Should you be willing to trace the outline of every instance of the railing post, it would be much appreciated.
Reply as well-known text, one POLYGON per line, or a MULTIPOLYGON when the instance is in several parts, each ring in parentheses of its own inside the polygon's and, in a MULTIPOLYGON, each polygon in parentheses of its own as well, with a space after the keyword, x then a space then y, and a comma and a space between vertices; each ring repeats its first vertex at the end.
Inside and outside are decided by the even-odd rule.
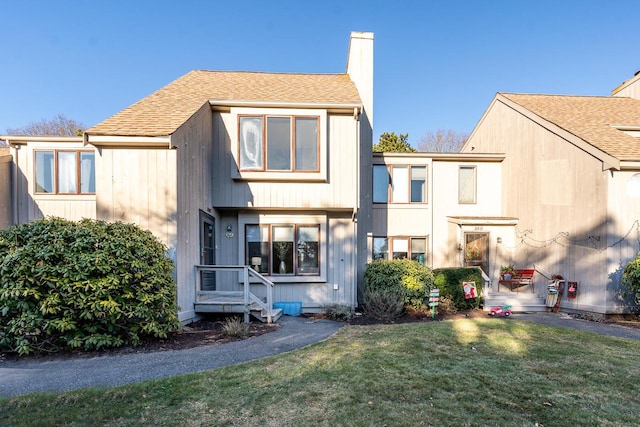
POLYGON ((244 323, 248 324, 250 321, 250 317, 249 294, 249 276, 248 267, 244 265, 243 272, 244 294, 244 307, 245 305, 244 314, 244 323))

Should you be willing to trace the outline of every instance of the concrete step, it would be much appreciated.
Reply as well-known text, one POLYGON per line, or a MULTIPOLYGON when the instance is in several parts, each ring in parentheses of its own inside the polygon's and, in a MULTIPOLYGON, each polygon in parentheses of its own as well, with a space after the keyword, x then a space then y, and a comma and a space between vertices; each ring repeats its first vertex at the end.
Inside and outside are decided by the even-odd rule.
POLYGON ((513 312, 542 312, 546 311, 545 298, 539 296, 535 294, 527 293, 503 292, 489 292, 485 295, 484 306, 484 310, 487 311, 492 307, 506 305, 510 305, 513 312))

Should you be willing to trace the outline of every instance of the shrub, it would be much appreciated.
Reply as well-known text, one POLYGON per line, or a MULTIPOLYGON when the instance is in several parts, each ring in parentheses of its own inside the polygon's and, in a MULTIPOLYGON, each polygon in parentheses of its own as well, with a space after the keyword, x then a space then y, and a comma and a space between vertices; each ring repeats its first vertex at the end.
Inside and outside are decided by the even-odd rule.
POLYGON ((353 312, 352 308, 346 305, 342 304, 332 304, 325 307, 324 311, 327 317, 332 320, 339 321, 350 322, 353 316, 353 312))
POLYGON ((622 279, 622 287, 623 295, 629 297, 633 297, 635 301, 636 305, 640 305, 640 253, 636 258, 628 263, 623 270, 622 279))
POLYGON ((244 338, 248 335, 249 331, 248 325, 244 323, 241 318, 237 316, 233 316, 225 320, 223 324, 223 333, 227 336, 238 338, 244 338))
POLYGON ((481 295, 483 280, 481 272, 476 268, 444 268, 434 270, 435 284, 440 290, 440 298, 446 297, 450 299, 454 307, 458 310, 463 310, 474 309, 479 307, 481 296, 473 299, 465 299, 463 289, 463 282, 475 282, 478 295, 481 295))
POLYGON ((143 337, 166 338, 167 333, 178 328, 175 282, 172 277, 173 264, 165 255, 166 248, 150 233, 130 224, 88 220, 73 222, 56 218, 50 218, 12 227, 0 232, 0 350, 16 352, 20 354, 74 348, 95 349, 139 344, 143 337))
POLYGON ((405 305, 418 309, 422 308, 428 299, 430 290, 433 286, 434 282, 434 277, 431 269, 415 261, 404 259, 399 259, 395 260, 376 260, 367 265, 364 275, 364 281, 365 297, 368 290, 393 290, 399 292, 402 296, 405 305))
POLYGON ((403 294, 399 288, 394 288, 386 290, 371 288, 365 291, 365 292, 363 305, 366 313, 374 318, 384 322, 389 322, 399 317, 404 312, 404 298, 403 294))

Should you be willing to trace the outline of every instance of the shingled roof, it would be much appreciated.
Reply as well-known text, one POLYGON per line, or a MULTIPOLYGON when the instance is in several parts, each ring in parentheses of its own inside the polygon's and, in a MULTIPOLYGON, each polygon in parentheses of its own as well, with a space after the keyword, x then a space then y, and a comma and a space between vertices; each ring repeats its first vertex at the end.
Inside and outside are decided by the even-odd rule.
POLYGON ((546 120, 560 127, 600 150, 620 160, 640 160, 640 138, 633 137, 616 128, 621 126, 640 127, 640 100, 626 97, 606 97, 584 96, 514 94, 501 93, 501 95, 546 120))
POLYGON ((190 72, 86 131, 90 135, 129 136, 164 136, 171 135, 199 109, 209 100, 260 103, 289 103, 334 105, 345 104, 362 104, 355 85, 347 74, 299 74, 194 70, 190 72))

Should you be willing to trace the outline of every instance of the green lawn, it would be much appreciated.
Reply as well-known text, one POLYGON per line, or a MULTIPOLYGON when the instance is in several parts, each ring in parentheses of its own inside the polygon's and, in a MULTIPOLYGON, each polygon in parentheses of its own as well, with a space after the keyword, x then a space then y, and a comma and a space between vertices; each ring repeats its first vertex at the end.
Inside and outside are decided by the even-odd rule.
POLYGON ((621 426, 638 425, 640 414, 640 342, 548 327, 512 319, 480 318, 415 324, 345 327, 333 339, 291 353, 218 370, 109 389, 90 389, 58 394, 37 394, 0 401, 0 425, 103 426, 230 426, 420 426, 535 426, 621 426))

